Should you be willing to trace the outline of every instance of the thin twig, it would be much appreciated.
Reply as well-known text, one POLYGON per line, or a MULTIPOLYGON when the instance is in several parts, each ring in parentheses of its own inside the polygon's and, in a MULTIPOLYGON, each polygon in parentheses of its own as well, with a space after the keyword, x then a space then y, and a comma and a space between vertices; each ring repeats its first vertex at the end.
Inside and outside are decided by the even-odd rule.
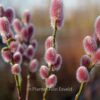
POLYGON ((18 76, 16 75, 14 75, 14 80, 15 78, 16 85, 18 96, 18 100, 21 100, 21 96, 20 87, 18 79, 18 76))
POLYGON ((26 94, 26 99, 24 100, 28 100, 29 94, 30 82, 30 74, 28 74, 27 77, 27 81, 26 94))
POLYGON ((81 83, 80 88, 78 92, 75 97, 75 100, 78 100, 83 88, 84 84, 85 83, 81 83))

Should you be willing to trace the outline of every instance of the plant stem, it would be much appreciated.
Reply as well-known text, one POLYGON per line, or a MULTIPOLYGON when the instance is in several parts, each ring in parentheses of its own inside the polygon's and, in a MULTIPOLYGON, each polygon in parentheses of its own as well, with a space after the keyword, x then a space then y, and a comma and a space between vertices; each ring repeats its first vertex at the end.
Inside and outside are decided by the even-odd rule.
POLYGON ((20 86, 18 79, 18 76, 16 75, 14 75, 15 80, 16 84, 17 91, 18 95, 18 100, 21 100, 21 97, 20 86))
POLYGON ((29 94, 30 82, 30 74, 28 74, 27 76, 27 80, 26 93, 26 99, 24 100, 28 100, 29 94))
POLYGON ((46 96, 48 91, 48 88, 46 86, 43 96, 43 100, 46 100, 46 96))
POLYGON ((75 100, 78 100, 83 88, 84 84, 85 83, 81 83, 80 88, 78 92, 75 97, 75 100))
MULTIPOLYGON (((56 22, 55 20, 54 30, 53 35, 52 33, 53 39, 52 47, 55 48, 56 48, 56 42, 55 44, 56 40, 56 36, 57 30, 56 22)), ((43 100, 46 100, 46 96, 48 92, 48 87, 46 87, 44 92, 43 95, 43 100)), ((52 71, 52 67, 54 66, 50 65, 49 66, 49 72, 48 70, 49 74, 48 77, 50 75, 52 71)))
POLYGON ((56 23, 55 21, 54 31, 52 35, 53 37, 53 42, 52 47, 55 48, 56 48, 56 42, 55 44, 56 38, 57 28, 56 23))

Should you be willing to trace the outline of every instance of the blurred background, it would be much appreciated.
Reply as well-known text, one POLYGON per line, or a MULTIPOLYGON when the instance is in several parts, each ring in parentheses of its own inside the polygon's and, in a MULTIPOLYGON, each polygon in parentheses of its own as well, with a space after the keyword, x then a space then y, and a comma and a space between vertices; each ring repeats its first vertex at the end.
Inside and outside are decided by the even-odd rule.
MULTIPOLYGON (((58 43, 58 49, 61 54, 63 58, 63 63, 62 67, 60 71, 56 73, 58 77, 58 83, 56 87, 68 88, 72 88, 71 90, 67 91, 63 91, 49 92, 48 95, 47 100, 74 100, 74 97, 77 92, 79 88, 79 84, 76 80, 76 70, 80 63, 80 59, 81 57, 84 53, 82 42, 83 38, 87 35, 92 35, 94 32, 94 24, 96 17, 100 15, 100 0, 63 0, 64 2, 64 12, 65 16, 64 25, 63 27, 58 33, 57 39, 58 43)), ((39 49, 38 47, 37 57, 41 64, 45 63, 44 62, 43 56, 44 58, 44 44, 45 40, 52 32, 52 30, 50 26, 50 19, 49 14, 50 0, 0 0, 0 4, 2 4, 6 7, 12 7, 14 8, 16 12, 16 16, 20 18, 23 13, 24 9, 29 9, 32 15, 32 19, 33 23, 35 26, 36 33, 36 37, 39 43, 39 49)), ((0 100, 17 100, 15 94, 15 87, 13 77, 11 76, 10 69, 10 65, 6 63, 5 64, 0 55, 0 100)), ((94 71, 92 72, 94 73, 91 82, 87 84, 80 98, 80 100, 100 100, 100 67, 96 67, 94 71)), ((30 91, 30 93, 29 100, 42 100, 42 92, 30 91)), ((41 79, 39 79, 38 75, 33 76, 33 78, 35 78, 33 82, 34 86, 38 87, 42 87, 40 83, 42 83, 41 79)), ((3 46, 2 42, 0 42, 0 48, 4 47, 3 46)))

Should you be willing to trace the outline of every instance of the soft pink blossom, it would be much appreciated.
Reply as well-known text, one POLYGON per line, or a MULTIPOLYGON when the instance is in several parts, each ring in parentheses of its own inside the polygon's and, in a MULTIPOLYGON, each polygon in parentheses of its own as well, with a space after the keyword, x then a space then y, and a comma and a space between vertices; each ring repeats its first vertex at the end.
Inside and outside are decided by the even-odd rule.
POLYGON ((21 68, 19 64, 14 64, 11 68, 12 75, 13 74, 17 75, 20 74, 21 70, 21 68))
POLYGON ((5 15, 8 19, 10 24, 11 23, 12 23, 13 20, 15 16, 14 9, 12 8, 7 8, 5 11, 5 15))
POLYGON ((30 72, 32 72, 32 73, 37 71, 38 67, 38 63, 37 59, 33 59, 30 63, 29 68, 30 72))
POLYGON ((14 30, 16 33, 20 33, 22 26, 20 20, 16 18, 15 20, 14 18, 13 25, 14 30))
POLYGON ((63 1, 61 0, 52 0, 51 2, 50 15, 51 21, 51 25, 54 29, 55 22, 57 26, 57 28, 61 28, 63 24, 64 16, 63 5, 63 1))
POLYGON ((92 64, 91 58, 87 55, 83 55, 81 58, 80 65, 83 66, 87 67, 87 68, 91 67, 91 62, 92 64))
POLYGON ((0 31, 1 35, 4 34, 10 33, 9 32, 10 28, 8 19, 5 17, 1 17, 0 20, 0 31))
POLYGON ((57 54, 57 60, 53 66, 53 69, 57 71, 60 70, 62 63, 62 58, 60 54, 57 54))
POLYGON ((53 38, 54 37, 50 36, 46 39, 45 44, 45 50, 46 50, 51 47, 52 47, 53 43, 53 38))
POLYGON ((82 66, 80 66, 77 70, 76 75, 76 79, 77 77, 78 82, 82 83, 90 81, 89 80, 89 73, 86 67, 82 66))
POLYGON ((14 63, 21 64, 22 62, 22 56, 20 52, 16 51, 13 56, 14 63))
POLYGON ((14 41, 12 41, 9 46, 11 52, 13 52, 13 53, 17 50, 18 46, 18 42, 14 41))
POLYGON ((24 11, 22 19, 24 24, 26 25, 29 24, 29 23, 31 19, 31 15, 29 11, 30 10, 25 10, 27 11, 24 11))
POLYGON ((85 49, 86 54, 90 55, 94 54, 97 49, 97 44, 95 40, 90 36, 86 36, 83 41, 84 51, 85 49))
POLYGON ((1 50, 1 54, 5 62, 10 62, 11 60, 11 53, 9 49, 2 48, 4 49, 1 50))
POLYGON ((57 60, 57 55, 55 54, 57 54, 55 49, 52 47, 51 47, 46 51, 45 56, 45 61, 49 64, 55 64, 55 63, 57 60))
POLYGON ((48 78, 48 77, 49 71, 48 73, 49 70, 47 66, 43 65, 40 67, 39 73, 41 78, 44 79, 48 78))
POLYGON ((52 88, 56 86, 57 82, 57 78, 55 74, 51 74, 46 80, 46 85, 48 88, 52 88))

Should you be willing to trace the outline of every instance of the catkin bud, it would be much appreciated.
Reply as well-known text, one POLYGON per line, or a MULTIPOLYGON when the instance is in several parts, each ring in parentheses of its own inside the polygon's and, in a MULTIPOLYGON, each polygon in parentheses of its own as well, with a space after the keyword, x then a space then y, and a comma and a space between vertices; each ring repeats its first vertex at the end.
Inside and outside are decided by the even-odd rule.
POLYGON ((18 46, 17 51, 18 51, 22 54, 23 54, 25 50, 23 45, 22 44, 18 44, 18 46))
POLYGON ((7 62, 7 63, 11 61, 11 53, 9 49, 8 48, 4 48, 1 50, 1 54, 5 62, 7 62))
POLYGON ((16 51, 13 56, 14 63, 21 64, 22 62, 22 56, 20 52, 16 51))
POLYGON ((82 66, 84 66, 88 68, 90 67, 92 66, 90 66, 92 62, 90 57, 88 55, 84 55, 81 57, 80 64, 82 66))
POLYGON ((94 55, 92 60, 94 64, 100 64, 100 48, 98 49, 97 49, 96 53, 94 55))
POLYGON ((9 22, 7 18, 5 17, 1 17, 0 20, 0 29, 1 35, 4 34, 10 33, 9 32, 9 27, 10 29, 9 24, 9 22))
POLYGON ((5 15, 8 19, 10 24, 11 23, 12 23, 13 20, 15 16, 14 9, 12 8, 7 8, 5 11, 5 15))
POLYGON ((25 55, 27 58, 32 59, 33 55, 34 57, 35 51, 32 45, 29 45, 26 51, 25 50, 25 55))
POLYGON ((26 25, 29 24, 29 23, 31 19, 31 15, 29 11, 30 10, 26 10, 23 14, 23 15, 22 19, 24 24, 26 25))
POLYGON ((44 79, 48 78, 49 73, 48 70, 49 70, 47 66, 43 65, 42 65, 39 71, 40 75, 41 78, 44 79))
POLYGON ((14 41, 11 42, 9 48, 10 46, 10 51, 14 53, 17 49, 18 47, 18 42, 14 41))
POLYGON ((88 36, 86 36, 83 41, 84 51, 85 49, 86 54, 90 55, 94 54, 97 48, 97 46, 96 42, 92 37, 88 36))
POLYGON ((38 66, 38 62, 37 59, 33 59, 30 63, 29 69, 31 73, 32 71, 32 73, 37 71, 38 66))
POLYGON ((45 44, 45 50, 49 49, 48 48, 52 47, 53 42, 53 38, 54 37, 50 36, 46 39, 45 44))
POLYGON ((46 80, 46 85, 48 88, 52 88, 56 86, 57 82, 57 78, 55 74, 53 74, 49 76, 46 80))
POLYGON ((36 51, 38 47, 38 43, 37 40, 33 39, 32 38, 32 42, 31 40, 30 43, 33 47, 35 50, 36 51))
POLYGON ((53 65, 53 69, 57 71, 60 70, 62 63, 62 58, 60 54, 57 54, 57 60, 55 64, 53 65))
POLYGON ((47 63, 51 65, 56 63, 57 59, 57 55, 55 54, 57 54, 55 49, 52 47, 51 47, 46 51, 45 55, 45 59, 47 63))
POLYGON ((19 64, 14 64, 11 68, 11 70, 12 74, 16 75, 20 74, 21 70, 21 68, 19 64))
POLYGON ((95 30, 96 34, 100 41, 100 16, 98 16, 95 22, 95 30))
POLYGON ((29 40, 32 36, 34 32, 34 28, 33 24, 29 24, 28 27, 28 38, 29 40))
POLYGON ((82 83, 90 81, 89 80, 89 73, 86 67, 82 66, 81 66, 77 69, 76 76, 76 77, 79 83, 82 83))
POLYGON ((63 24, 64 16, 63 5, 63 1, 61 0, 52 0, 51 3, 50 14, 51 22, 51 26, 54 28, 56 22, 57 28, 61 28, 63 24))
POLYGON ((23 41, 27 42, 28 40, 29 35, 28 32, 27 27, 23 27, 21 30, 20 37, 21 41, 23 41))
POLYGON ((21 23, 19 19, 14 19, 13 24, 14 31, 17 33, 20 33, 22 27, 21 23))
POLYGON ((5 45, 7 42, 7 36, 4 34, 0 35, 2 36, 2 41, 5 45))

